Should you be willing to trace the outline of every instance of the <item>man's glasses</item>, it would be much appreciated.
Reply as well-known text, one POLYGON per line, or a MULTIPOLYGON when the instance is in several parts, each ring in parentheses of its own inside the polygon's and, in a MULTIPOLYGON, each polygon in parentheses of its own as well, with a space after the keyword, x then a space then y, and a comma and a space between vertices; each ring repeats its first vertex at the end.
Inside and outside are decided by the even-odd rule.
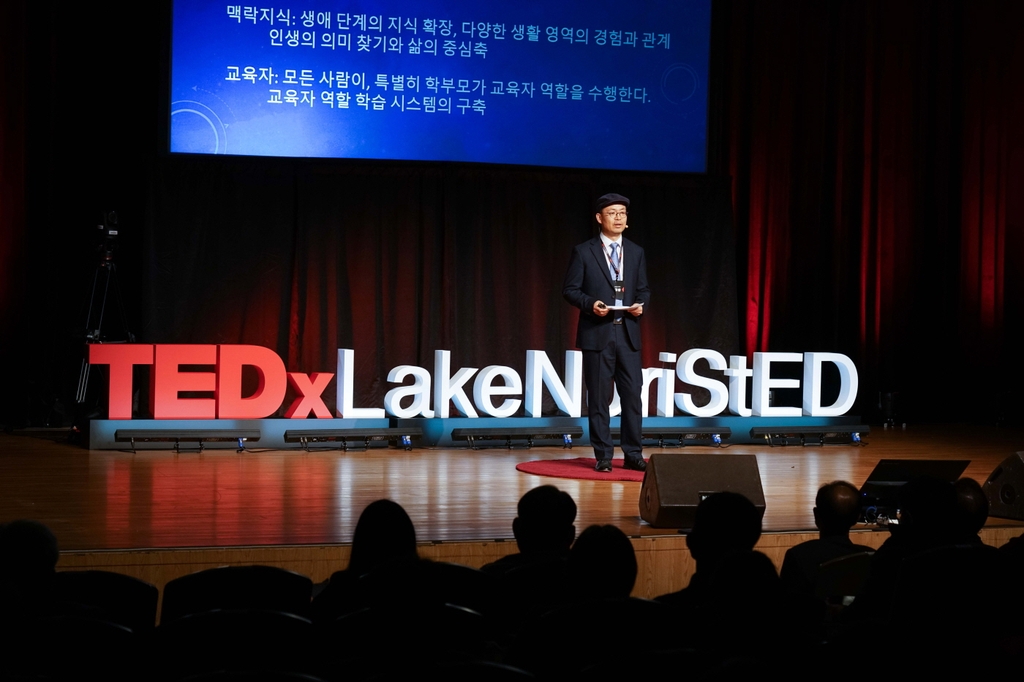
POLYGON ((625 211, 617 211, 613 212, 606 212, 602 214, 605 216, 611 218, 625 217, 629 214, 625 211))

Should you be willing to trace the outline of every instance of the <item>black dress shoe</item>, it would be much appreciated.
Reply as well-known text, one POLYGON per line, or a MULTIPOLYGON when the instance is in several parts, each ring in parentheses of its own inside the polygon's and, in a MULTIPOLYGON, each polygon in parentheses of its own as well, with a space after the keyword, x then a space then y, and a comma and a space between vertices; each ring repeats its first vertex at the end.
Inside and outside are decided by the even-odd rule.
POLYGON ((629 470, 633 470, 642 472, 646 470, 647 466, 646 462, 641 458, 635 460, 627 459, 624 462, 623 468, 629 470))
POLYGON ((600 472, 612 472, 612 464, 611 460, 598 460, 595 466, 595 471, 600 472))

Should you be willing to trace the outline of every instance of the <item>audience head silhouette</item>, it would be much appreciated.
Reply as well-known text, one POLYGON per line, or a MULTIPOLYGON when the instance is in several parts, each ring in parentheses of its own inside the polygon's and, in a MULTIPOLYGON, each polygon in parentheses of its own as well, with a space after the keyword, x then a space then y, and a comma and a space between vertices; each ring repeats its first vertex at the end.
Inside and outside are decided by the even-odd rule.
POLYGON ((852 484, 845 481, 836 481, 822 486, 817 493, 813 512, 816 525, 823 535, 831 536, 840 535, 848 535, 849 530, 856 522, 859 516, 860 508, 860 494, 858 489, 852 484))
POLYGON ((769 597, 774 597, 781 587, 775 566, 765 554, 752 550, 742 550, 728 553, 721 558, 709 580, 709 587, 718 605, 735 608, 741 605, 755 603, 769 597))
POLYGON ((372 503, 364 509, 355 528, 348 571, 358 575, 390 563, 414 560, 418 558, 416 547, 416 535, 414 525, 405 510, 399 504, 383 498, 372 503))
POLYGON ((41 576, 52 575, 59 557, 57 540, 53 533, 43 524, 30 520, 16 520, 0 525, 0 575, 6 580, 36 579, 41 576))
POLYGON ((901 487, 899 492, 900 506, 900 532, 911 532, 916 535, 942 535, 952 533, 957 514, 957 494, 953 484, 945 480, 933 477, 920 477, 909 481, 901 487))
POLYGON ((979 533, 988 518, 989 510, 989 502, 981 485, 974 479, 965 477, 958 480, 954 485, 957 498, 957 521, 958 533, 966 540, 972 539, 979 533))
POLYGON ((544 485, 533 489, 524 494, 518 504, 518 516, 513 522, 513 530, 520 552, 526 554, 538 552, 561 552, 568 551, 572 544, 575 536, 575 528, 574 524, 577 512, 577 506, 569 494, 551 485, 544 485))
POLYGON ((610 525, 592 525, 583 531, 572 546, 569 557, 569 572, 579 581, 578 586, 582 593, 589 596, 598 595, 611 598, 628 598, 635 583, 638 570, 634 548, 626 535, 619 529, 610 525))
POLYGON ((693 528, 687 536, 687 545, 699 568, 701 563, 714 562, 731 552, 751 551, 761 535, 761 515, 752 502, 741 494, 732 492, 716 492, 700 501, 695 512, 693 528))
POLYGON ((32 609, 41 601, 47 598, 59 556, 56 537, 44 524, 30 520, 16 520, 0 525, 0 613, 8 612, 14 613, 32 609))

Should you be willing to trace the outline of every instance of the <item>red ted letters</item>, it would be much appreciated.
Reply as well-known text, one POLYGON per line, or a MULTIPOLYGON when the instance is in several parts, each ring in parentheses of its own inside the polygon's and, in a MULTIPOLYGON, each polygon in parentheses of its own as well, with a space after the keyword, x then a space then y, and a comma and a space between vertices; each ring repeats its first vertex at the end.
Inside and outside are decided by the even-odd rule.
POLYGON ((109 366, 109 419, 132 419, 132 373, 134 365, 146 365, 151 367, 150 402, 154 419, 260 419, 275 413, 283 403, 289 383, 299 395, 285 413, 288 418, 306 418, 311 412, 322 419, 332 415, 320 397, 334 375, 330 373, 288 373, 280 357, 271 349, 254 345, 94 344, 89 347, 89 363, 109 366), (258 387, 251 396, 242 396, 242 376, 245 365, 254 368, 258 376, 258 387), (214 397, 180 397, 181 392, 210 392, 214 397), (183 366, 211 367, 209 371, 182 370, 183 366))

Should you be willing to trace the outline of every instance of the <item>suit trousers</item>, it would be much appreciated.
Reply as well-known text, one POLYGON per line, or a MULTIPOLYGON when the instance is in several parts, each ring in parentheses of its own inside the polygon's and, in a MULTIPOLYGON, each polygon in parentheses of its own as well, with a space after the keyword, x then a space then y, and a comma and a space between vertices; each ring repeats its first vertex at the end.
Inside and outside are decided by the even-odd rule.
POLYGON ((583 350, 583 371, 587 385, 589 429, 591 441, 597 460, 612 460, 613 445, 610 429, 609 404, 613 395, 613 380, 619 394, 621 407, 620 430, 621 449, 628 460, 642 459, 642 433, 641 394, 643 383, 643 376, 640 352, 632 348, 623 324, 615 324, 613 328, 612 342, 602 350, 583 350))

